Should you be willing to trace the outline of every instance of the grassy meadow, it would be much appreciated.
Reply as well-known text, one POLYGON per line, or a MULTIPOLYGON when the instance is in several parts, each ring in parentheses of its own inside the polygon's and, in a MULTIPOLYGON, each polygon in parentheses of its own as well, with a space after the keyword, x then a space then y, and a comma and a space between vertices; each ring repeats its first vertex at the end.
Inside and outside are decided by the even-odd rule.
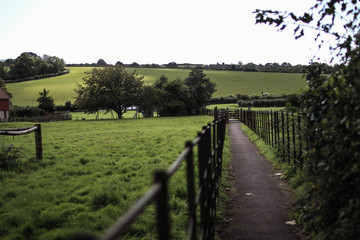
MULTIPOLYGON (((79 231, 91 232, 97 234, 101 233, 108 227, 149 188, 153 180, 153 171, 158 168, 168 168, 182 150, 186 140, 193 140, 201 127, 211 121, 212 117, 202 116, 191 117, 84 121, 69 121, 42 123, 42 130, 44 154, 44 160, 38 164, 35 160, 34 134, 18 136, 1 136, 0 144, 12 144, 23 149, 23 158, 15 171, 0 171, 0 239, 66 239, 69 235, 79 231)), ((186 191, 184 164, 170 182, 170 204, 173 233, 176 239, 184 239, 186 234, 185 229, 187 217, 186 212, 186 191)), ((155 239, 154 207, 150 206, 129 229, 125 239, 155 239)), ((0 128, 9 128, 31 126, 33 123, 2 123, 0 128)), ((225 159, 228 163, 229 155, 228 147, 225 147, 225 159)))
MULTIPOLYGON (((306 88, 306 82, 302 74, 280 73, 263 73, 227 71, 213 71, 209 70, 204 72, 217 86, 217 90, 212 97, 223 97, 231 95, 235 95, 238 93, 250 95, 260 95, 262 91, 271 94, 283 94, 294 93, 306 88)), ((82 83, 82 78, 86 76, 86 73, 91 72, 92 67, 69 67, 71 72, 66 75, 50 78, 24 82, 7 84, 7 88, 13 95, 12 101, 14 105, 25 106, 38 106, 36 100, 39 96, 39 92, 45 88, 50 91, 50 95, 54 98, 56 105, 64 105, 66 101, 74 102, 76 83, 82 83)), ((154 83, 161 75, 165 75, 171 80, 178 78, 185 79, 191 70, 183 69, 162 69, 140 68, 136 70, 139 74, 144 76, 144 81, 149 84, 154 83)), ((135 70, 130 68, 129 70, 135 70)))

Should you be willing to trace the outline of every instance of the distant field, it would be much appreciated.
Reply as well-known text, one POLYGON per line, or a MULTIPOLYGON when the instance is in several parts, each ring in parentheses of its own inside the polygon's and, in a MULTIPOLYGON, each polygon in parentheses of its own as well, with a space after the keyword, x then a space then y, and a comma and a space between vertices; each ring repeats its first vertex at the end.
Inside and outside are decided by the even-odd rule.
MULTIPOLYGON (((303 74, 277 73, 260 73, 246 72, 224 71, 204 71, 207 76, 217 85, 217 90, 212 97, 217 97, 235 95, 238 93, 250 95, 260 95, 262 91, 271 94, 281 94, 298 92, 301 89, 306 88, 306 81, 303 77, 303 74)), ((76 83, 82 83, 82 78, 86 76, 86 72, 91 72, 92 67, 69 67, 71 74, 51 78, 18 83, 7 84, 7 88, 13 95, 12 101, 14 105, 27 106, 35 106, 38 104, 36 101, 40 91, 45 88, 50 91, 50 95, 54 98, 57 105, 64 105, 66 101, 74 102, 76 83)), ((171 80, 178 78, 185 79, 191 70, 181 69, 152 69, 140 68, 136 70, 139 74, 144 76, 144 81, 150 84, 156 81, 161 75, 165 75, 171 80)))

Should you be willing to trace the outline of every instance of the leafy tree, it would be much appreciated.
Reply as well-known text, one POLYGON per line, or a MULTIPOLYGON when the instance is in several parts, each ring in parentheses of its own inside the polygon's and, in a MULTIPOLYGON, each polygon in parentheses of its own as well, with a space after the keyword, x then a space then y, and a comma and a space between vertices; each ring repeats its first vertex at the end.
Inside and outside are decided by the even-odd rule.
POLYGON ((36 75, 38 70, 36 65, 35 62, 36 62, 34 57, 28 53, 23 53, 16 59, 16 63, 12 74, 12 79, 16 79, 25 78, 30 76, 34 76, 36 75))
POLYGON ((120 65, 118 66, 123 66, 124 65, 121 61, 117 61, 115 65, 117 66, 120 65))
POLYGON ((177 68, 178 66, 176 62, 171 62, 167 64, 166 67, 167 68, 177 68))
POLYGON ((190 115, 194 114, 192 101, 189 87, 185 84, 183 80, 179 79, 169 81, 167 77, 162 76, 155 82, 154 86, 158 91, 160 102, 157 110, 160 116, 179 116, 190 115))
POLYGON ((130 63, 130 67, 138 68, 141 67, 140 64, 136 63, 138 62, 133 62, 131 65, 130 63))
POLYGON ((49 90, 48 92, 44 87, 43 92, 39 92, 39 99, 38 97, 37 102, 39 102, 39 106, 38 107, 43 110, 47 112, 54 112, 55 106, 54 100, 51 96, 47 95, 49 94, 49 90))
POLYGON ((262 10, 258 9, 255 11, 256 15, 256 23, 274 24, 280 31, 287 29, 289 25, 293 26, 294 35, 296 39, 303 37, 306 33, 307 30, 314 30, 318 33, 315 40, 319 42, 319 48, 324 44, 324 36, 328 37, 332 36, 336 45, 330 45, 328 49, 343 61, 346 62, 349 58, 355 47, 356 36, 359 32, 360 18, 360 10, 359 1, 353 0, 349 1, 345 0, 316 0, 314 6, 309 11, 299 15, 292 12, 285 12, 270 10, 262 10))
POLYGON ((216 84, 212 82, 211 82, 209 78, 207 78, 202 69, 195 68, 190 72, 188 77, 185 80, 185 84, 189 87, 193 104, 194 104, 195 112, 198 113, 200 112, 200 108, 206 106, 207 103, 210 99, 212 95, 216 90, 216 84))
POLYGON ((101 109, 105 109, 108 111, 113 110, 118 114, 118 118, 122 118, 122 115, 126 112, 127 108, 133 105, 138 105, 143 85, 143 76, 139 76, 136 72, 129 72, 119 65, 114 67, 98 68, 93 69, 89 76, 85 77, 82 84, 78 84, 76 91, 77 95, 75 103, 78 107, 78 108, 83 110, 87 113, 94 113, 101 109))
POLYGON ((106 66, 107 64, 103 59, 99 59, 97 63, 98 66, 106 66))
POLYGON ((146 118, 147 117, 152 117, 153 113, 160 104, 161 91, 153 86, 147 85, 143 87, 138 107, 139 107, 142 112, 144 112, 146 118))

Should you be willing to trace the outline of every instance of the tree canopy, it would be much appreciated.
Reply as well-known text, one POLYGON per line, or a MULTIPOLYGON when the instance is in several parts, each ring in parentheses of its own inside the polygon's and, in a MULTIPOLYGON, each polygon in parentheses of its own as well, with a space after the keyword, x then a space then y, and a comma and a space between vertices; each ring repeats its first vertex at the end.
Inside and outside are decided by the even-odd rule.
POLYGON ((189 87, 191 96, 194 106, 196 113, 199 113, 201 107, 205 107, 207 103, 210 99, 212 95, 216 90, 216 84, 212 82, 211 82, 209 78, 207 78, 202 69, 195 68, 190 72, 188 77, 185 80, 185 84, 189 87))
POLYGON ((48 91, 44 88, 42 92, 39 92, 39 99, 38 97, 37 102, 39 102, 39 106, 38 107, 43 110, 49 113, 54 112, 55 106, 54 99, 50 96, 49 95, 49 91, 48 91))
POLYGON ((324 42, 324 35, 327 39, 331 35, 334 43, 329 46, 329 50, 334 54, 333 58, 338 57, 342 61, 346 62, 350 59, 350 55, 356 47, 355 43, 359 37, 360 14, 359 0, 316 0, 314 5, 309 11, 299 15, 292 12, 284 12, 273 10, 262 10, 258 9, 255 11, 256 15, 256 23, 274 24, 278 29, 282 31, 292 25, 294 33, 296 39, 303 37, 309 29, 317 31, 316 40, 321 48, 324 42))
POLYGON ((29 52, 25 52, 15 59, 8 59, 0 63, 0 77, 5 80, 9 80, 22 79, 33 77, 38 75, 42 75, 64 71, 65 64, 64 60, 54 56, 43 55, 43 57, 38 57, 35 53, 29 52))
POLYGON ((129 106, 138 105, 143 85, 143 76, 139 76, 136 71, 130 72, 126 71, 123 67, 119 66, 114 67, 96 68, 87 76, 83 79, 83 83, 78 85, 76 90, 77 96, 75 102, 78 108, 83 110, 87 113, 94 113, 101 109, 104 109, 108 111, 113 110, 118 114, 118 118, 122 118, 122 116, 126 111, 129 106))

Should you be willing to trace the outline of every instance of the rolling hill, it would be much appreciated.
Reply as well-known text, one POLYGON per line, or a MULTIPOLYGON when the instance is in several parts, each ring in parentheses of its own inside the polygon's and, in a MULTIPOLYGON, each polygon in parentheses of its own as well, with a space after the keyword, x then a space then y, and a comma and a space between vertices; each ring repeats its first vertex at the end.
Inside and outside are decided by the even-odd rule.
MULTIPOLYGON (((206 70, 204 72, 211 81, 216 83, 217 87, 213 97, 225 97, 231 95, 235 95, 239 93, 250 95, 260 95, 262 91, 271 94, 284 94, 295 93, 302 89, 306 88, 306 81, 302 74, 284 73, 247 72, 229 71, 216 71, 206 70)), ((70 73, 66 75, 38 80, 7 84, 7 89, 13 94, 12 102, 14 105, 25 106, 35 106, 39 104, 35 101, 39 97, 39 92, 45 89, 49 90, 57 105, 64 105, 66 101, 74 102, 76 84, 81 83, 83 78, 91 71, 92 67, 69 67, 70 73)), ((171 80, 178 78, 185 79, 191 70, 185 69, 166 69, 140 68, 136 70, 139 74, 144 76, 144 81, 149 84, 155 82, 161 75, 165 75, 171 80)), ((129 70, 135 70, 130 68, 129 70)))

